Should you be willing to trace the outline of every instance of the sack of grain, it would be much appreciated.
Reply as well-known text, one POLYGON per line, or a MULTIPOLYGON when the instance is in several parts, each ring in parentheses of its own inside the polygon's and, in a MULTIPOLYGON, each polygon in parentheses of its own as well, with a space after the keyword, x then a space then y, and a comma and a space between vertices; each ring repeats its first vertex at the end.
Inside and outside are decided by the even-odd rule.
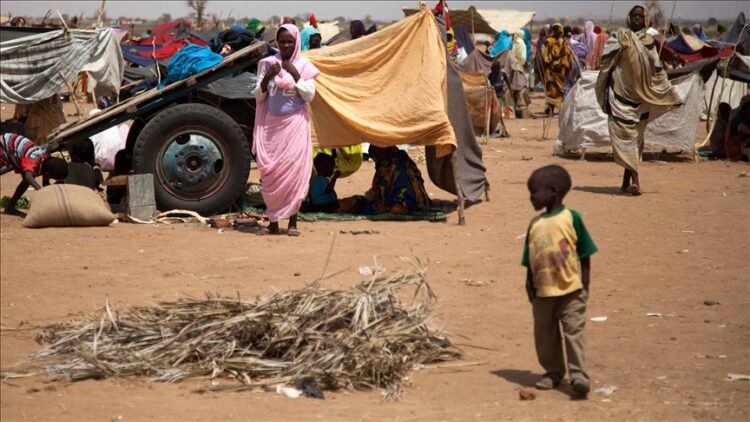
POLYGON ((23 226, 29 228, 56 227, 81 226, 106 226, 113 222, 117 216, 112 214, 108 206, 94 190, 82 186, 63 184, 57 184, 44 187, 32 196, 29 212, 23 222, 23 226))

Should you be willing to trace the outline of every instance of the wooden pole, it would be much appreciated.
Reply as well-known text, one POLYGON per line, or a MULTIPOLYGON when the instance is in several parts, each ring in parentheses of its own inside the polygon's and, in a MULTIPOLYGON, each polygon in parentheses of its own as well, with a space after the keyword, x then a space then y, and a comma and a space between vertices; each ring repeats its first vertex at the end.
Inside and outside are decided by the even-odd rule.
POLYGON ((63 71, 58 71, 59 75, 62 79, 66 86, 72 99, 73 99, 76 110, 77 115, 79 118, 82 116, 76 95, 74 91, 71 87, 69 83, 62 72, 63 71))
POLYGON ((610 10, 608 22, 607 28, 608 26, 608 31, 611 27, 612 17, 613 16, 614 0, 612 0, 610 10))
POLYGON ((455 151, 454 149, 451 159, 454 178, 454 182, 456 187, 456 192, 458 203, 458 224, 461 226, 465 225, 465 202, 464 195, 458 176, 458 154, 457 147, 455 151))
POLYGON ((102 27, 103 23, 103 18, 105 3, 106 0, 101 0, 100 6, 98 10, 97 25, 98 27, 102 27))
POLYGON ((472 5, 470 8, 471 25, 472 37, 472 41, 476 44, 475 32, 474 19, 474 8, 472 5))
POLYGON ((491 102, 489 82, 486 76, 485 78, 485 107, 485 119, 484 144, 488 143, 490 127, 491 115, 491 102))

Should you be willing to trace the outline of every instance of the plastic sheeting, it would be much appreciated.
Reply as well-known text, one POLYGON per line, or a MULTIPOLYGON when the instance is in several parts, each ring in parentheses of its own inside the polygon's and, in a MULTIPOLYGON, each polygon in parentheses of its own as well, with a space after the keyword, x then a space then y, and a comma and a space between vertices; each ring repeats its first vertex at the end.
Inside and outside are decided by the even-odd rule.
POLYGON ((30 104, 49 97, 62 89, 65 83, 60 73, 68 80, 73 80, 81 71, 88 71, 91 77, 89 80, 97 95, 116 95, 120 88, 124 69, 122 52, 118 44, 116 35, 110 27, 91 31, 85 30, 70 30, 67 34, 63 29, 13 40, 0 44, 0 101, 13 104, 30 104))
POLYGON ((391 25, 382 30, 359 39, 326 48, 311 50, 303 53, 321 72, 316 81, 316 97, 310 105, 314 146, 328 148, 354 145, 366 141, 382 147, 402 144, 437 145, 439 157, 450 153, 456 146, 456 139, 446 111, 447 100, 446 81, 446 51, 435 20, 425 6, 422 12, 391 25))
POLYGON ((748 84, 746 83, 724 78, 718 75, 718 72, 714 72, 705 85, 703 100, 705 107, 702 111, 701 118, 704 121, 707 117, 707 110, 710 104, 711 119, 715 118, 718 106, 722 102, 726 102, 734 109, 739 106, 743 96, 747 94, 748 84), (722 93, 722 84, 725 86, 722 93))
MULTIPOLYGON (((563 103, 559 118, 559 127, 558 144, 562 144, 563 151, 572 151, 591 146, 611 146, 607 122, 608 117, 601 109, 596 99, 595 87, 599 71, 584 71, 580 79, 573 87, 563 103)), ((645 134, 645 147, 655 149, 667 148, 672 150, 693 151, 703 105, 704 84, 698 74, 690 74, 671 81, 679 96, 684 99, 684 105, 671 109, 654 119, 648 124, 645 134)))

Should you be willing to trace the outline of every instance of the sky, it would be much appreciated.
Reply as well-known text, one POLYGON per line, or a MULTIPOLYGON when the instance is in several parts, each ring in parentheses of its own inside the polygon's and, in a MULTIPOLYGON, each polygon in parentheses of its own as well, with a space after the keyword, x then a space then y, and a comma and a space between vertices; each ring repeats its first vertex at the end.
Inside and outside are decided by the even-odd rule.
MULTIPOLYGON (((369 14, 373 20, 384 21, 398 20, 403 17, 402 8, 415 8, 419 5, 417 0, 366 1, 229 1, 209 0, 206 13, 238 18, 253 17, 265 20, 272 16, 297 15, 314 12, 319 20, 328 20, 341 16, 350 19, 363 18, 369 14)), ((464 9, 471 5, 479 9, 504 9, 531 10, 537 13, 535 19, 544 20, 551 17, 560 18, 577 18, 608 19, 611 7, 615 18, 624 18, 627 12, 636 2, 628 1, 447 1, 449 8, 464 9)), ((56 10, 69 15, 95 16, 100 0, 68 1, 30 1, 2 0, 0 4, 0 14, 43 17, 51 8, 51 16, 56 17, 56 10)), ((168 12, 173 18, 185 17, 190 11, 184 0, 154 1, 137 1, 107 0, 105 6, 106 16, 113 18, 124 16, 134 18, 155 19, 168 12)), ((675 10, 673 19, 706 20, 711 17, 726 21, 733 21, 741 10, 750 16, 750 1, 678 1, 675 10)), ((674 1, 661 0, 660 4, 666 16, 670 16, 674 1)), ((435 0, 427 0, 428 6, 432 6, 435 0)))

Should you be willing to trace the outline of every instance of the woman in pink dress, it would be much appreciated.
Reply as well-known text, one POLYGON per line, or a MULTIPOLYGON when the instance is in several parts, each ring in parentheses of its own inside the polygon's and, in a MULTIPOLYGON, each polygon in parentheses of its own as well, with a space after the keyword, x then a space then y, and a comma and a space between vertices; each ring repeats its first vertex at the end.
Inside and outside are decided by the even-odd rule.
POLYGON ((258 66, 258 85, 254 92, 257 104, 254 131, 253 150, 261 175, 262 193, 270 222, 268 227, 261 230, 260 234, 279 234, 279 220, 289 218, 288 235, 300 236, 297 226, 297 213, 307 194, 312 167, 311 125, 306 105, 315 97, 315 79, 319 74, 318 68, 300 55, 301 45, 299 31, 295 25, 285 24, 280 27, 277 33, 278 54, 261 60, 258 66))

